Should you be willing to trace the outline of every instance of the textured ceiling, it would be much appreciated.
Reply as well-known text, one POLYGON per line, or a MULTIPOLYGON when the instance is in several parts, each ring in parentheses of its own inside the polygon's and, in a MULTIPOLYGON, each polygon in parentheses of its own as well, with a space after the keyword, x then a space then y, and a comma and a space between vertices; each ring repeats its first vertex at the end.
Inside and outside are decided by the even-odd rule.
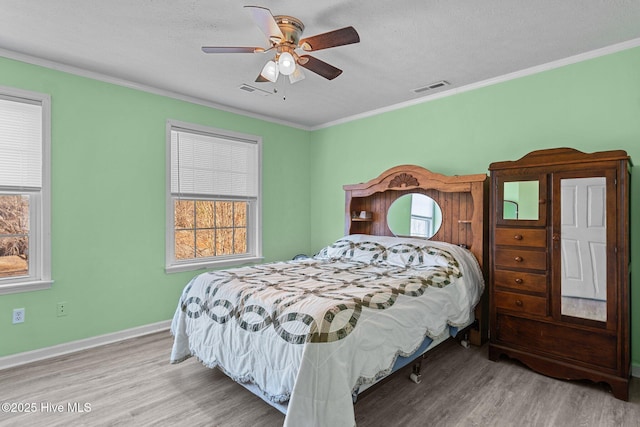
POLYGON ((86 71, 191 98, 227 109, 311 129, 451 90, 621 43, 640 40, 640 0, 457 0, 396 0, 320 1, 314 2, 262 0, 258 3, 192 0, 0 0, 0 56, 86 71), (253 82, 271 54, 203 54, 200 46, 268 46, 265 36, 254 23, 244 5, 256 5, 269 8, 274 15, 292 15, 304 23, 306 37, 351 25, 358 31, 362 42, 311 53, 316 57, 343 70, 343 74, 331 82, 306 70, 306 79, 293 85, 281 78, 277 84, 253 82), (413 90, 441 80, 447 80, 451 86, 417 94, 413 90), (241 90, 243 83, 262 89, 262 95, 241 90))

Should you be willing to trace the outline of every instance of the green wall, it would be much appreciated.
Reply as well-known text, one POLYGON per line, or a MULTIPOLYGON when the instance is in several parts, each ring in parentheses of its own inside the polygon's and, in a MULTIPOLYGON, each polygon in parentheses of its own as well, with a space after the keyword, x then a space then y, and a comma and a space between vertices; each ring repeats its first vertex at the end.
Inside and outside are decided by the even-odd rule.
MULTIPOLYGON (((265 260, 286 259, 299 252, 312 253, 344 234, 344 184, 363 182, 398 164, 417 164, 442 174, 471 174, 488 172, 490 162, 517 159, 532 150, 566 146, 589 152, 623 148, 640 163, 640 47, 629 50, 316 131, 307 132, 164 97, 0 58, 0 84, 52 95, 53 243, 53 288, 49 290, 0 296, 0 356, 12 354, 170 319, 184 283, 196 273, 164 274, 164 192, 165 120, 169 118, 263 136, 263 236, 265 260), (11 325, 11 310, 17 307, 26 307, 26 323, 11 325), (70 315, 59 318, 54 313, 58 301, 67 301, 70 315)), ((640 274, 634 274, 632 286, 632 323, 640 324, 640 274)), ((632 253, 640 253, 640 215, 632 215, 632 253)), ((632 211, 640 213, 640 173, 632 177, 632 211)), ((632 356, 635 366, 640 365, 640 326, 632 328, 632 356)), ((632 259, 632 269, 640 269, 640 258, 632 259)))
POLYGON ((50 290, 0 295, 0 356, 8 355, 167 320, 173 316, 182 287, 198 272, 165 274, 165 125, 167 118, 263 136, 263 252, 266 260, 289 259, 295 254, 309 251, 310 208, 309 191, 309 132, 229 113, 202 106, 19 62, 0 58, 0 85, 51 94, 52 105, 52 275, 55 282, 50 290), (25 307, 25 324, 11 324, 12 309, 25 307), (68 317, 56 317, 56 303, 67 302, 68 317))
MULTIPOLYGON (((312 134, 311 193, 311 243, 313 248, 320 248, 343 234, 344 196, 342 185, 367 181, 390 167, 403 164, 416 164, 442 174, 464 174, 487 173, 489 164, 496 161, 517 160, 532 150, 559 147, 571 147, 586 152, 623 149, 640 165, 640 47, 605 56, 409 107, 316 131, 312 134)), ((635 366, 640 366, 640 273, 632 274, 632 358, 635 366)), ((631 253, 640 254, 640 174, 635 172, 632 178, 631 253)), ((640 256, 632 258, 632 270, 640 272, 640 256)))

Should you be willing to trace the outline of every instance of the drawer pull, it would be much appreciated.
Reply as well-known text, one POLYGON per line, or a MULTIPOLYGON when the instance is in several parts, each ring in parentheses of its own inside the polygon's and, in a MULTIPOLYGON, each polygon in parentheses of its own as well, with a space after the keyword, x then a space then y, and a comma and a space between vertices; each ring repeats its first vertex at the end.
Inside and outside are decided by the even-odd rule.
POLYGON ((517 256, 513 259, 517 262, 522 262, 523 260, 523 258, 519 256, 517 256))
POLYGON ((516 299, 515 304, 517 305, 515 306, 522 307, 523 305, 523 304, 522 300, 516 299))
POLYGON ((520 284, 524 283, 523 282, 523 279, 521 278, 518 278, 514 279, 515 283, 520 284))
POLYGON ((522 240, 523 238, 523 236, 519 234, 516 234, 514 237, 515 240, 522 240))

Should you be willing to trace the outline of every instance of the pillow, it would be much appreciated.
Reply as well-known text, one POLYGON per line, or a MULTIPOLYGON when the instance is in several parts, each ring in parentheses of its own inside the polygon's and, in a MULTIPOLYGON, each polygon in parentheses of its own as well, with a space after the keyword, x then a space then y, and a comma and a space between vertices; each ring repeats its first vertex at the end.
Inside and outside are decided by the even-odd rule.
POLYGON ((368 254, 368 262, 373 263, 404 266, 409 266, 419 269, 430 269, 434 266, 445 274, 446 278, 467 276, 467 279, 461 282, 475 305, 482 294, 485 286, 483 275, 477 260, 470 250, 451 243, 434 241, 412 237, 399 237, 364 235, 348 235, 322 250, 327 258, 334 255, 336 258, 353 256, 364 260, 368 254), (378 249, 375 251, 367 251, 363 249, 374 248, 378 249), (353 254, 349 251, 353 246, 353 254))
POLYGON ((454 245, 448 243, 438 242, 415 238, 411 238, 355 234, 346 236, 321 250, 315 257, 319 259, 345 259, 367 263, 378 263, 399 266, 439 266, 443 267, 458 266, 457 262, 453 255, 445 249, 454 245))
POLYGON ((314 258, 321 259, 344 259, 368 263, 372 263, 376 262, 383 257, 386 250, 385 246, 369 238, 376 236, 360 235, 348 235, 338 240, 332 244, 322 249, 314 258))

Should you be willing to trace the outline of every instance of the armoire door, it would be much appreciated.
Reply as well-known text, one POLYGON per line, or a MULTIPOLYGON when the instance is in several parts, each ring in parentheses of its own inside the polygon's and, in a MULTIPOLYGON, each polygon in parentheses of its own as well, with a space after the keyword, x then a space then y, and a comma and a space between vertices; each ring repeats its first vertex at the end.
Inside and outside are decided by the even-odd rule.
POLYGON ((566 320, 597 322, 604 328, 610 322, 615 311, 615 305, 608 305, 607 301, 615 301, 616 275, 616 254, 608 249, 616 247, 616 181, 615 170, 598 170, 576 171, 568 173, 558 172, 553 174, 553 185, 557 192, 554 198, 553 257, 556 263, 554 291, 561 297, 552 299, 560 306, 555 312, 557 317, 570 317, 566 320))

